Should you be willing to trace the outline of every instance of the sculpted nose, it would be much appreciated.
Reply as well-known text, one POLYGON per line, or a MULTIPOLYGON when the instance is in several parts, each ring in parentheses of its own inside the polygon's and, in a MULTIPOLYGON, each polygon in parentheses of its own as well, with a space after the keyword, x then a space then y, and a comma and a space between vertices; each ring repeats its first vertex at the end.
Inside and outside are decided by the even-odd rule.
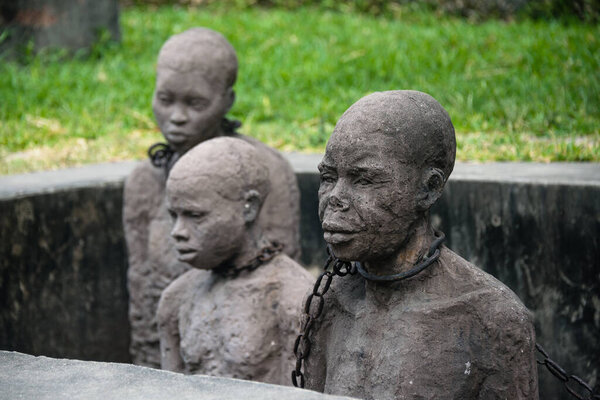
POLYGON ((337 195, 331 195, 329 199, 329 205, 335 210, 343 211, 347 211, 349 208, 349 202, 345 200, 340 199, 337 195))
POLYGON ((171 232, 171 236, 177 241, 183 241, 189 239, 189 234, 186 227, 185 226, 182 222, 181 219, 178 218, 174 220, 173 226, 171 232))
POLYGON ((176 125, 181 125, 187 122, 188 119, 187 114, 183 107, 177 106, 175 106, 172 113, 170 117, 170 122, 176 125))

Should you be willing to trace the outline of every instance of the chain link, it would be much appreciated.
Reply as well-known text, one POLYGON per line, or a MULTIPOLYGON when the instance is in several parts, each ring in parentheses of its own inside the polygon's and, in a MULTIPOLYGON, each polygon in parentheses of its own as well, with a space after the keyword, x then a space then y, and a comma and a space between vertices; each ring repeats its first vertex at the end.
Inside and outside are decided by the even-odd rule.
POLYGON ((168 168, 168 166, 175 153, 174 149, 167 143, 155 143, 148 148, 147 153, 153 166, 160 168, 168 168))
POLYGON ((218 268, 213 270, 214 271, 222 276, 229 278, 235 277, 244 271, 248 272, 252 271, 256 269, 263 264, 273 258, 282 251, 284 245, 278 242, 271 242, 270 244, 264 247, 260 251, 260 253, 247 264, 243 266, 236 268, 232 268, 231 266, 227 266, 222 268, 218 268))
POLYGON ((356 274, 356 268, 352 263, 339 260, 334 255, 329 246, 327 248, 328 258, 324 266, 324 270, 317 279, 314 286, 311 294, 307 297, 304 309, 304 321, 302 324, 301 333, 297 338, 294 344, 294 354, 296 358, 296 364, 291 376, 293 385, 296 387, 304 388, 305 382, 305 377, 302 371, 303 363, 310 353, 311 345, 309 337, 315 320, 319 318, 322 313, 325 302, 324 296, 330 288, 334 275, 343 276, 356 274))
POLYGON ((563 382, 563 384, 568 393, 580 400, 600 400, 600 393, 596 393, 589 385, 580 378, 574 375, 569 375, 563 368, 550 358, 547 352, 542 347, 542 346, 536 343, 535 347, 539 353, 543 356, 543 360, 536 360, 537 364, 546 366, 547 370, 558 379, 563 382))

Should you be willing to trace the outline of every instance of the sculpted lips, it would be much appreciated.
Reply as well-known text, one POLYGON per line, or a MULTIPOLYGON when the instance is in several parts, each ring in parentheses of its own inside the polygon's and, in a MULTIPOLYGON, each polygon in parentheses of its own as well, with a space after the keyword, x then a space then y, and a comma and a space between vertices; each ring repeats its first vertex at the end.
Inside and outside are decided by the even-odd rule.
POLYGON ((185 141, 188 139, 188 135, 186 133, 177 131, 168 131, 167 136, 169 141, 175 143, 180 143, 185 141))
POLYGON ((324 221, 322 225, 324 232, 324 239, 327 243, 334 244, 339 244, 347 242, 353 239, 354 235, 360 231, 359 229, 351 228, 336 224, 330 222, 324 221))
POLYGON ((181 261, 185 261, 193 259, 196 253, 196 250, 191 248, 177 248, 178 255, 178 259, 181 261))

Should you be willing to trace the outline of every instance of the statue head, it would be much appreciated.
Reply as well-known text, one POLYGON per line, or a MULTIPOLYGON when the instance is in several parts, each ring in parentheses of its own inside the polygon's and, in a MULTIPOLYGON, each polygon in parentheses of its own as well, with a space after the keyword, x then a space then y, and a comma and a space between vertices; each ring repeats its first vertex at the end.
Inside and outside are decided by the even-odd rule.
POLYGON ((166 186, 167 206, 173 221, 171 235, 174 240, 179 260, 197 268, 210 269, 226 266, 230 263, 234 265, 237 258, 260 239, 261 232, 256 223, 263 203, 270 190, 269 172, 255 148, 241 139, 226 137, 221 137, 204 142, 187 152, 175 165, 169 175, 166 186))
POLYGON ((161 132, 174 150, 181 155, 200 142, 221 135, 223 118, 232 106, 235 99, 233 87, 236 80, 238 64, 234 49, 224 36, 207 28, 193 28, 173 36, 161 48, 158 58, 156 85, 153 97, 153 111, 161 132))
POLYGON ((339 120, 327 144, 325 156, 319 166, 321 181, 319 192, 319 214, 324 232, 324 237, 339 258, 344 260, 371 262, 396 257, 413 235, 419 225, 428 224, 428 211, 441 195, 445 184, 454 166, 456 143, 454 129, 448 114, 436 100, 427 94, 415 91, 388 91, 374 93, 361 99, 350 107, 339 120))

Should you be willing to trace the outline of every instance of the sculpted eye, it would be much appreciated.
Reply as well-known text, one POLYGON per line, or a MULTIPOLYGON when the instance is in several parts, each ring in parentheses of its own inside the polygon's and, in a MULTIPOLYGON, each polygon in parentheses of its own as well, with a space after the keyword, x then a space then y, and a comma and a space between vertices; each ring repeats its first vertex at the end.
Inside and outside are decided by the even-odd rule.
POLYGON ((201 97, 191 97, 193 98, 189 98, 187 102, 189 106, 199 110, 207 108, 209 106, 209 102, 208 100, 201 97))
POLYGON ((325 173, 320 175, 320 179, 322 183, 334 183, 336 179, 333 175, 325 173))
POLYGON ((168 210, 168 213, 171 219, 174 220, 176 219, 176 213, 172 210, 168 210))
POLYGON ((356 183, 360 185, 370 185, 371 183, 371 181, 365 178, 361 178, 357 180, 356 183))
POLYGON ((187 211, 183 214, 187 217, 192 218, 198 220, 203 218, 208 213, 196 211, 187 211))
POLYGON ((166 105, 170 105, 173 101, 172 97, 166 94, 159 94, 157 97, 161 104, 166 105))

